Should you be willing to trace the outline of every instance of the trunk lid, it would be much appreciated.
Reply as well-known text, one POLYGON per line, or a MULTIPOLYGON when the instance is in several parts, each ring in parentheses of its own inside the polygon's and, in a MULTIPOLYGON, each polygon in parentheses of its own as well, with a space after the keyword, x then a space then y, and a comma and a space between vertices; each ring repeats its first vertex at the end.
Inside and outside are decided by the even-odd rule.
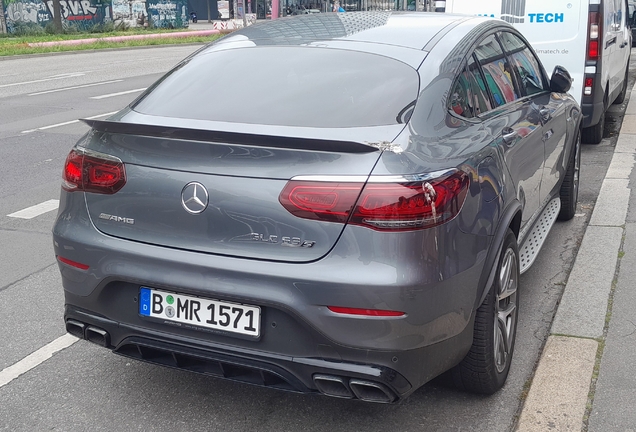
MULTIPOLYGON (((345 140, 322 140, 199 131, 152 125, 140 125, 115 122, 89 122, 94 128, 80 145, 87 149, 117 157, 125 164, 126 182, 123 188, 113 195, 85 193, 89 215, 96 228, 105 234, 133 241, 189 251, 274 261, 305 262, 319 259, 333 247, 344 229, 344 224, 298 218, 287 211, 279 202, 279 195, 291 177, 302 175, 323 176, 359 176, 362 182, 369 176, 381 152, 372 146, 345 140)), ((395 135, 395 128, 383 138, 395 135)))

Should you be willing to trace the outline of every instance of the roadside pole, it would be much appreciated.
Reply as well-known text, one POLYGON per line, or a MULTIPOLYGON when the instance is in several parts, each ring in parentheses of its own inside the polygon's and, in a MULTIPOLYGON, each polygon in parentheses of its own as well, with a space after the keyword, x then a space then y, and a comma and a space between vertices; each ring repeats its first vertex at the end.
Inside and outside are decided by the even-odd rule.
POLYGON ((0 33, 7 33, 7 29, 6 24, 3 0, 0 0, 0 33))

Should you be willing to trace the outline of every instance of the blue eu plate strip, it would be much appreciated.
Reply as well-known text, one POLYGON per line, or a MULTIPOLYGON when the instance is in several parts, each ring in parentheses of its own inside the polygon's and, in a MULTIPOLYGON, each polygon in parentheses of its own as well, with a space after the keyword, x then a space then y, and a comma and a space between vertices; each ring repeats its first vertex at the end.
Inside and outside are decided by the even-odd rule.
POLYGON ((141 315, 150 316, 150 312, 151 300, 150 301, 151 294, 151 290, 147 288, 141 288, 140 293, 140 303, 139 301, 140 307, 139 312, 141 315))

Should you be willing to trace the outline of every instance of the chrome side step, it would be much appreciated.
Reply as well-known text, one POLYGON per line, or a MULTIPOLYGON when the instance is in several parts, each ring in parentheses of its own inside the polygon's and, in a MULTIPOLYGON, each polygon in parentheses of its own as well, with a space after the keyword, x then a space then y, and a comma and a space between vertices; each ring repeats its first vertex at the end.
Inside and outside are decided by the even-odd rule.
POLYGON ((544 242, 550 230, 554 224, 560 211, 561 205, 560 198, 557 197, 549 202, 539 217, 519 248, 520 266, 520 273, 522 274, 530 268, 539 253, 544 242))

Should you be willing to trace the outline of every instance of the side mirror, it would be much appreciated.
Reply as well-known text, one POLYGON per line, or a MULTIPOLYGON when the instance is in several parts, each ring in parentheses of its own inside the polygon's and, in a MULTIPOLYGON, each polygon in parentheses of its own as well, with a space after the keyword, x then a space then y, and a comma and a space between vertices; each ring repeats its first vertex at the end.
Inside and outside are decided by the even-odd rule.
POLYGON ((571 76, 567 70, 564 67, 556 65, 555 67, 550 80, 550 91, 558 93, 566 93, 571 88, 572 80, 571 76))

